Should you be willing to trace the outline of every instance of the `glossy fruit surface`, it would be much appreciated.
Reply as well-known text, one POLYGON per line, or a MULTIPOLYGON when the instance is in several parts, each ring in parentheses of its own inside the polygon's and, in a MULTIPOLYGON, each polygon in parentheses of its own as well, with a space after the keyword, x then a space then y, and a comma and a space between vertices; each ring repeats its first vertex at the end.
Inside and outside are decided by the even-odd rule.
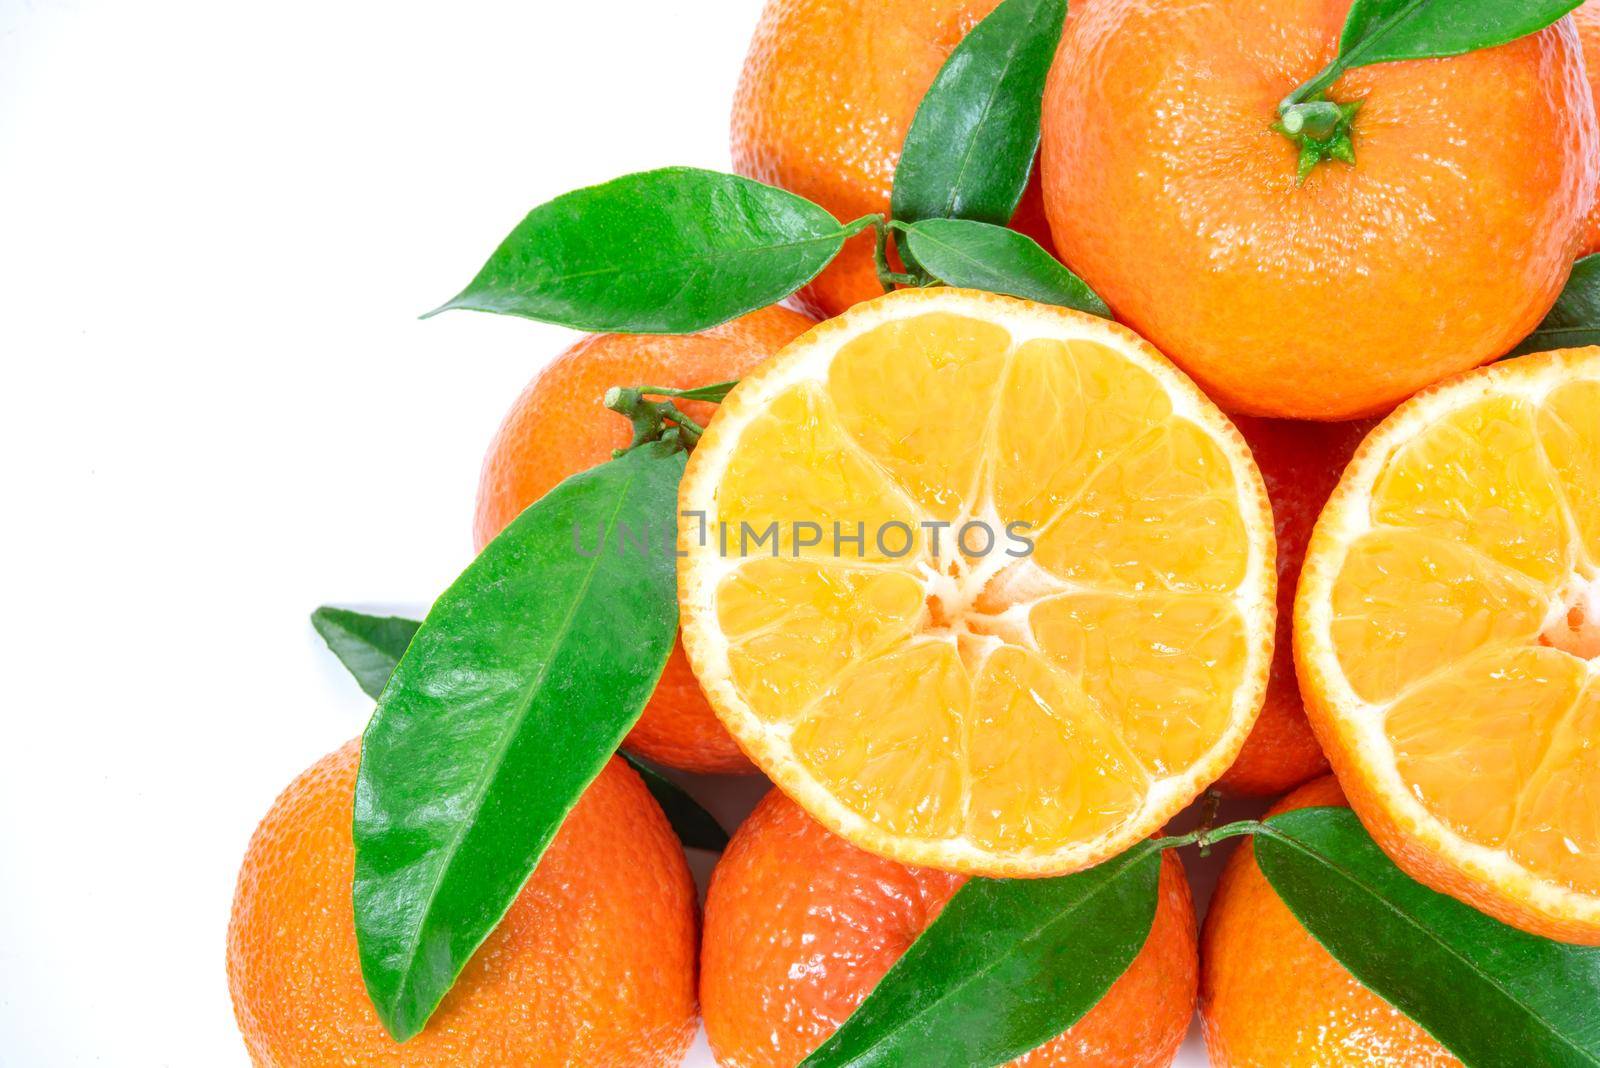
MULTIPOLYGON (((732 124, 732 156, 736 172, 805 196, 847 222, 871 213, 887 213, 900 150, 922 97, 951 52, 973 26, 992 11, 999 0, 768 0, 750 47, 735 100, 732 124)), ((871 234, 854 238, 843 254, 801 294, 808 308, 829 317, 883 292, 875 274, 871 234)), ((1032 182, 1013 225, 1049 245, 1037 180, 1032 182)))
MULTIPOLYGON (((632 435, 627 419, 605 408, 602 398, 610 387, 647 385, 682 389, 739 378, 814 324, 810 318, 782 307, 770 307, 698 334, 679 336, 591 335, 552 361, 526 388, 507 415, 486 455, 478 495, 473 538, 480 549, 520 512, 567 477, 609 460, 614 449, 626 446, 632 435)), ((624 743, 628 751, 665 765, 700 772, 749 772, 752 766, 717 721, 695 681, 679 644, 675 647, 655 693, 624 743)), ((683 408, 702 424, 714 412, 715 406, 691 401, 683 408)))
POLYGON ((1351 0, 1105 0, 1085 6, 1068 24, 1044 100, 1042 173, 1046 206, 1058 251, 1125 321, 1190 373, 1225 410, 1272 417, 1339 420, 1379 414, 1423 387, 1506 354, 1541 321, 1565 283, 1600 174, 1600 142, 1576 33, 1569 20, 1511 44, 1447 59, 1378 64, 1349 71, 1328 93, 1335 102, 1365 101, 1354 125, 1355 165, 1324 162, 1298 185, 1298 147, 1271 128, 1279 101, 1332 60, 1351 0))
POLYGON ((1278 546, 1278 619, 1271 674, 1262 711, 1239 756, 1216 785, 1234 795, 1265 796, 1281 794, 1327 772, 1328 765, 1305 714, 1292 654, 1292 616, 1294 596, 1304 555, 1318 514, 1372 423, 1316 423, 1243 417, 1233 419, 1261 469, 1273 510, 1278 546))
POLYGON ((253 1063, 261 1068, 331 1068, 335 1065, 510 1068, 526 1065, 678 1065, 695 1031, 696 917, 695 890, 681 847, 635 772, 614 757, 579 801, 506 917, 475 955, 422 1033, 402 1045, 389 1038, 367 998, 359 965, 352 909, 353 850, 350 827, 360 744, 352 742, 314 765, 285 790, 256 830, 241 868, 228 935, 228 977, 238 1023, 253 1063))
POLYGON ((1311 720, 1354 809, 1386 852, 1414 878, 1524 930, 1572 942, 1600 942, 1600 606, 1600 348, 1524 356, 1451 380, 1403 405, 1367 438, 1323 511, 1307 554, 1296 604, 1295 653, 1311 720))
POLYGON ((864 848, 904 862, 979 874, 1058 874, 1093 865, 1151 834, 1228 768, 1255 718, 1265 689, 1274 621, 1275 541, 1262 480, 1238 431, 1169 363, 1129 331, 1094 316, 973 291, 928 288, 887 295, 819 326, 741 382, 721 406, 682 478, 680 510, 707 523, 680 522, 680 592, 685 648, 714 709, 761 768, 822 823, 864 848))
MULTIPOLYGON (((1243 841, 1227 863, 1208 910, 1202 938, 1201 1017, 1212 1068, 1456 1068, 1460 1063, 1412 1021, 1359 983, 1300 924, 1262 874, 1249 841, 1243 841)), ((1345 805, 1337 782, 1329 776, 1304 786, 1271 810, 1271 814, 1308 807, 1345 805)))
MULTIPOLYGON (((1588 82, 1593 96, 1600 104, 1600 0, 1588 0, 1573 11, 1572 17, 1582 47, 1588 82)), ((1582 235, 1578 255, 1584 256, 1600 253, 1600 196, 1586 217, 1581 228, 1582 235)))
MULTIPOLYGON (((714 873, 707 898, 701 988, 708 1035, 719 1064, 727 1068, 787 1068, 799 1062, 836 1029, 944 906, 964 878, 935 870, 910 868, 859 850, 821 827, 781 792, 773 790, 742 825, 714 873)), ((1014 1062, 1034 1068, 1152 1068, 1170 1064, 1191 1019, 1196 986, 1195 919, 1181 863, 1171 852, 1163 858, 1159 903, 1151 934, 1133 964, 1088 1014, 1063 1035, 1014 1062)))

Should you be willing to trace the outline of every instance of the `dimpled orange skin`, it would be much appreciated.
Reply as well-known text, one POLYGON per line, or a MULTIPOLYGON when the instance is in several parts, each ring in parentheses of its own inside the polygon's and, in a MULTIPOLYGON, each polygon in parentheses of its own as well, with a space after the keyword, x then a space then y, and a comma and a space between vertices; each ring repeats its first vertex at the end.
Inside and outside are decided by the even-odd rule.
MULTIPOLYGON (((722 1068, 790 1068, 832 1034, 963 884, 963 876, 909 867, 865 853, 824 829, 777 789, 771 791, 739 829, 711 877, 702 952, 701 995, 709 1041, 722 1068)), ((1092 1010, 1069 1031, 1013 1063, 1031 1068, 1154 1068, 1170 1064, 1192 1017, 1197 979, 1195 917, 1181 863, 1169 852, 1163 859, 1158 910, 1149 940, 1127 971, 1092 1010)))
MULTIPOLYGON (((491 444, 481 473, 473 537, 479 551, 522 511, 564 479, 606 461, 632 439, 629 421, 603 406, 604 393, 612 386, 694 387, 738 378, 815 324, 809 317, 776 305, 700 333, 680 336, 590 335, 571 347, 541 372, 517 399, 491 444)), ((656 690, 624 744, 629 751, 661 764, 701 773, 752 773, 755 769, 717 719, 697 684, 680 643, 676 642, 656 690)), ((715 411, 714 405, 695 402, 682 407, 703 426, 715 411)))
POLYGON ((1233 420, 1251 448, 1265 480, 1274 515, 1278 547, 1278 615, 1272 668, 1263 710, 1237 759, 1216 785, 1224 791, 1238 796, 1268 796, 1280 794, 1328 772, 1329 764, 1310 726, 1299 689, 1292 652, 1293 604, 1299 574, 1315 522, 1353 454, 1374 424, 1370 421, 1334 424, 1262 419, 1245 416, 1233 420))
MULTIPOLYGON (((1582 47, 1589 86, 1596 101, 1600 103, 1600 0, 1588 0, 1573 12, 1572 16, 1582 47)), ((1600 253, 1600 197, 1591 209, 1583 223, 1579 255, 1584 256, 1600 253)))
POLYGON ((479 950, 423 1031, 402 1045, 389 1038, 367 998, 359 966, 351 903, 353 870, 351 819, 360 743, 354 741, 315 764, 281 795, 253 836, 240 873, 228 936, 228 974, 238 1025, 257 1068, 315 1068, 335 1065, 506 1068, 525 1065, 662 1066, 679 1064, 695 1033, 696 906, 694 886, 679 842, 636 773, 614 757, 582 796, 506 917, 479 950))
MULTIPOLYGON (((889 210, 894 170, 917 107, 950 53, 972 27, 995 8, 999 0, 768 0, 753 38, 736 95, 732 121, 732 155, 735 172, 789 190, 823 206, 843 222, 889 210)), ((802 303, 821 317, 831 317, 860 302, 881 295, 870 233, 853 238, 841 255, 801 295, 802 303)), ((1047 245, 1050 240, 1036 175, 1012 225, 1047 245)))
MULTIPOLYGON (((1364 987, 1310 935, 1273 890, 1256 864, 1251 845, 1245 841, 1228 861, 1209 908, 1202 938, 1201 1016, 1212 1068, 1458 1068, 1460 1062, 1404 1015, 1364 987)), ((1336 780, 1328 776, 1306 785, 1281 802, 1268 814, 1308 807, 1346 805, 1336 780)))
POLYGON ((1280 100, 1332 60, 1350 0, 1100 0, 1069 22, 1046 90, 1041 165, 1046 206, 1057 249, 1126 321, 1193 376, 1220 405, 1232 411, 1274 417, 1338 421, 1377 414, 1435 381, 1502 356, 1539 323, 1565 284, 1600 171, 1600 137, 1575 31, 1569 19, 1512 44, 1448 59, 1381 64, 1349 71, 1330 91, 1331 100, 1366 102, 1354 125, 1355 165, 1324 162, 1297 188, 1297 146, 1269 128, 1280 100))

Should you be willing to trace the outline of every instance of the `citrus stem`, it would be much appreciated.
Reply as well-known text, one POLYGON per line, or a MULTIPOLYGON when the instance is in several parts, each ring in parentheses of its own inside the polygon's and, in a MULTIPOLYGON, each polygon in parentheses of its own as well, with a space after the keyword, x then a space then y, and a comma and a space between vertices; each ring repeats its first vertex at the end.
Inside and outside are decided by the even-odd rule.
POLYGON ((903 285, 920 287, 927 284, 928 279, 923 275, 916 273, 895 271, 889 257, 891 231, 897 224, 887 220, 882 216, 876 216, 874 226, 876 234, 875 249, 875 260, 879 282, 886 293, 893 292, 897 286, 903 285))
POLYGON ((1160 839, 1152 843, 1161 850, 1180 848, 1190 845, 1199 845, 1204 851, 1219 842, 1231 838, 1272 832, 1265 822, 1254 820, 1244 820, 1213 828, 1203 826, 1185 835, 1160 839))
POLYGON ((1279 113, 1283 114, 1296 105, 1321 98, 1345 72, 1347 68, 1346 57, 1341 56, 1333 61, 1313 78, 1300 86, 1279 104, 1279 113))
POLYGON ((1271 127, 1299 148, 1298 181, 1303 183, 1319 163, 1329 160, 1335 160, 1349 164, 1355 164, 1353 124, 1364 102, 1339 103, 1319 97, 1315 99, 1298 99, 1305 86, 1280 104, 1278 120, 1271 127))
POLYGON ((704 433, 705 429, 670 400, 650 400, 651 396, 674 397, 685 400, 720 401, 737 382, 731 381, 685 390, 662 387, 613 387, 606 392, 603 401, 606 407, 628 418, 633 427, 633 439, 626 448, 613 451, 614 458, 642 445, 659 441, 668 441, 681 445, 686 451, 692 450, 704 433))
POLYGON ((1291 135, 1300 135, 1317 140, 1326 140, 1336 134, 1344 113, 1338 105, 1326 100, 1316 100, 1294 104, 1280 111, 1281 120, 1286 132, 1291 135))
POLYGON ((703 401, 719 404, 738 383, 736 379, 687 389, 678 389, 645 385, 634 387, 641 394, 679 399, 685 401, 703 401))

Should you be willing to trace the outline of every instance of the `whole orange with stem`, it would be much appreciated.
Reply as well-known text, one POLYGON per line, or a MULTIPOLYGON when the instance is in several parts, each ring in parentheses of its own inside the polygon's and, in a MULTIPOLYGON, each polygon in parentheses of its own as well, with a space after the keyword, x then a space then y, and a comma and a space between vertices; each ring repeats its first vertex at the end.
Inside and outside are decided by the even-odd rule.
POLYGON ((1127 322, 1190 373, 1223 408, 1264 416, 1336 421, 1377 414, 1435 381, 1502 356, 1540 322, 1565 284, 1600 173, 1600 137, 1576 32, 1568 19, 1513 43, 1452 58, 1379 64, 1348 71, 1327 94, 1337 104, 1362 103, 1351 125, 1355 162, 1322 161, 1300 181, 1298 144, 1273 128, 1279 102, 1332 61, 1351 0, 1104 0, 1088 6, 1068 23, 1045 95, 1041 168, 1046 207, 1057 249, 1127 322))
MULTIPOLYGON (((732 121, 732 158, 737 173, 804 195, 846 222, 868 214, 889 212, 894 170, 917 107, 947 58, 963 37, 998 5, 999 0, 768 0, 754 35, 735 98, 732 121)), ((881 295, 870 232, 850 240, 842 254, 800 295, 807 308, 824 317, 837 315, 856 303, 881 295)), ((1036 176, 1018 209, 1013 225, 1046 245, 1049 240, 1036 176)))
POLYGON ((573 1064, 677 1065, 686 1052, 695 1030, 696 898, 683 850, 638 775, 614 757, 582 795, 504 919, 470 961, 423 1031, 402 1045, 388 1035, 367 998, 361 972, 352 910, 353 850, 351 826, 360 743, 352 741, 297 778, 277 800, 254 834, 240 872, 228 934, 227 969, 237 1021, 253 1063, 261 1068, 316 1068, 348 1065, 438 1068, 573 1064))
MULTIPOLYGON (((776 305, 695 334, 676 336, 590 335, 568 349, 536 376, 514 403, 491 444, 482 469, 474 526, 475 545, 480 550, 522 511, 564 479, 611 459, 613 450, 627 446, 632 435, 628 420, 604 407, 603 396, 613 386, 695 387, 738 378, 815 324, 812 318, 776 305)), ((754 769, 708 705, 688 665, 681 643, 675 644, 655 692, 623 744, 629 751, 665 765, 697 772, 750 772, 754 769)), ((715 410, 713 405, 691 401, 680 406, 702 426, 715 410)))
MULTIPOLYGON (((1582 48, 1589 87, 1593 96, 1600 103, 1600 0, 1588 0, 1572 12, 1572 17, 1582 48)), ((1585 256, 1600 253, 1600 196, 1583 221, 1578 255, 1585 256)))
MULTIPOLYGON (((707 898, 702 956, 701 995, 709 1040, 719 1065, 729 1068, 791 1068, 831 1035, 930 923, 965 879, 949 873, 905 866, 858 849, 823 828, 780 791, 772 790, 740 827, 713 874, 707 898)), ((1181 863, 1169 852, 1162 861, 1159 904, 1149 938, 1129 968, 1085 1017, 1063 1034, 1013 1063, 1034 1068, 1151 1068, 1170 1064, 1192 1017, 1197 977, 1195 918, 1181 863)))
POLYGON ((1253 452, 1264 479, 1273 510, 1277 537, 1278 611, 1273 661, 1263 709, 1241 752, 1216 785, 1234 795, 1267 796, 1280 794, 1327 772, 1330 765, 1313 732, 1300 693, 1292 650, 1293 606, 1297 581, 1316 520, 1353 454, 1372 427, 1372 422, 1330 423, 1262 419, 1246 416, 1233 420, 1253 452))
MULTIPOLYGON (((1208 1050, 1213 1068, 1392 1068, 1459 1068, 1459 1062, 1415 1023, 1357 981, 1296 919, 1257 866, 1252 845, 1245 841, 1229 859, 1210 904, 1202 936, 1200 1010, 1208 1050)), ((1343 806, 1346 802, 1335 779, 1327 776, 1300 788, 1271 810, 1268 815, 1306 807, 1343 806)))

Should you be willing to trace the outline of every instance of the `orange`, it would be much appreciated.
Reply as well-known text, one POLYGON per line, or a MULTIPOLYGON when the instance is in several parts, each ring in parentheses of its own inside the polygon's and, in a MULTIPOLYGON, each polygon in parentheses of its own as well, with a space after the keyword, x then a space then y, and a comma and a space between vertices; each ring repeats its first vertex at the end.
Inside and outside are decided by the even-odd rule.
POLYGON ((1250 447, 1265 480, 1277 531, 1278 617, 1273 661, 1264 705, 1255 726, 1236 760, 1216 785, 1233 795, 1264 796, 1281 794, 1328 771, 1328 765, 1305 714, 1294 667, 1291 642, 1294 593, 1304 555, 1316 518, 1371 423, 1331 424, 1262 419, 1245 416, 1233 420, 1250 447))
POLYGON ((1046 90, 1041 169, 1046 206, 1057 249, 1126 322, 1187 370, 1226 410, 1265 416, 1335 421, 1378 414, 1433 382, 1504 355, 1540 322, 1565 284, 1600 171, 1600 137, 1575 31, 1567 20, 1522 41, 1449 59, 1382 64, 1349 71, 1328 94, 1335 102, 1365 101, 1354 123, 1355 164, 1324 162, 1297 186, 1298 147, 1272 128, 1280 100, 1331 61, 1351 0, 1109 0, 1087 6, 1069 23, 1046 90))
MULTIPOLYGON (((738 378, 813 325, 812 319, 782 307, 770 307, 697 334, 679 336, 591 335, 578 342, 545 368, 520 395, 493 440, 483 465, 474 528, 474 541, 479 550, 522 511, 564 479, 611 459, 612 450, 629 444, 632 429, 625 418, 605 408, 602 397, 610 387, 645 385, 685 389, 738 378)), ((697 772, 750 772, 752 767, 714 717, 689 669, 680 643, 675 645, 655 693, 623 745, 631 752, 665 765, 697 772)), ((700 423, 710 418, 715 406, 690 402, 682 407, 700 423)))
POLYGON ((358 960, 352 910, 353 850, 350 830, 360 743, 354 741, 320 761, 287 788, 258 827, 241 868, 228 935, 228 975, 236 1016, 252 1061, 259 1068, 311 1068, 350 1065, 443 1068, 470 1063, 481 1068, 560 1064, 662 1066, 680 1064, 695 1030, 696 894, 681 846, 635 772, 614 757, 580 799, 506 917, 475 955, 422 1033, 401 1045, 389 1038, 367 998, 358 960))
MULTIPOLYGON (((736 172, 805 196, 847 222, 871 213, 887 213, 899 154, 921 99, 957 43, 998 5, 998 0, 768 0, 753 39, 736 95, 732 121, 732 156, 736 172)), ((871 233, 853 238, 842 255, 800 295, 806 306, 825 318, 883 293, 875 271, 871 233)), ((1012 225, 1047 245, 1049 241, 1037 180, 1032 182, 1012 225)))
MULTIPOLYGON (((1573 11, 1572 16, 1582 48, 1590 91, 1596 100, 1600 102, 1600 0, 1589 0, 1573 11)), ((1581 228, 1582 235, 1578 255, 1585 256, 1600 253, 1600 203, 1596 203, 1591 209, 1581 228)))
POLYGON ((1600 944, 1600 660, 1600 348, 1519 357, 1452 380, 1407 402, 1377 428, 1358 451, 1318 522, 1304 566, 1296 604, 1295 652, 1311 720, 1350 801, 1379 844, 1413 877, 1526 931, 1568 941, 1600 944))
MULTIPOLYGON (((1361 984, 1319 944, 1291 913, 1259 869, 1248 841, 1229 858, 1208 909, 1201 944, 1200 1012, 1212 1068, 1458 1068, 1460 1063, 1415 1023, 1361 984)), ((1269 814, 1309 807, 1344 806, 1345 800, 1332 777, 1311 782, 1282 801, 1269 814)))
POLYGON ((1111 857, 1155 831, 1230 766, 1253 722, 1265 691, 1274 624, 1275 542, 1262 479, 1237 431, 1184 376, 1130 331, 1093 316, 980 292, 918 288, 883 297, 818 326, 747 377, 725 400, 690 459, 680 490, 680 509, 705 521, 680 520, 680 594, 685 650, 716 713, 762 769, 824 825, 862 848, 907 863, 996 876, 1063 874, 1111 857))
MULTIPOLYGON (((906 867, 862 851, 826 831, 779 791, 772 791, 742 825, 713 873, 707 898, 701 988, 707 1031, 717 1062, 725 1068, 788 1068, 802 1060, 838 1027, 939 912, 965 879, 938 871, 906 867)), ((1068 1031, 1013 1063, 1034 1068, 1153 1068, 1170 1064, 1192 1017, 1196 984, 1195 918, 1181 862, 1170 852, 1162 860, 1159 903, 1151 932, 1140 954, 1094 1008, 1068 1031)))

